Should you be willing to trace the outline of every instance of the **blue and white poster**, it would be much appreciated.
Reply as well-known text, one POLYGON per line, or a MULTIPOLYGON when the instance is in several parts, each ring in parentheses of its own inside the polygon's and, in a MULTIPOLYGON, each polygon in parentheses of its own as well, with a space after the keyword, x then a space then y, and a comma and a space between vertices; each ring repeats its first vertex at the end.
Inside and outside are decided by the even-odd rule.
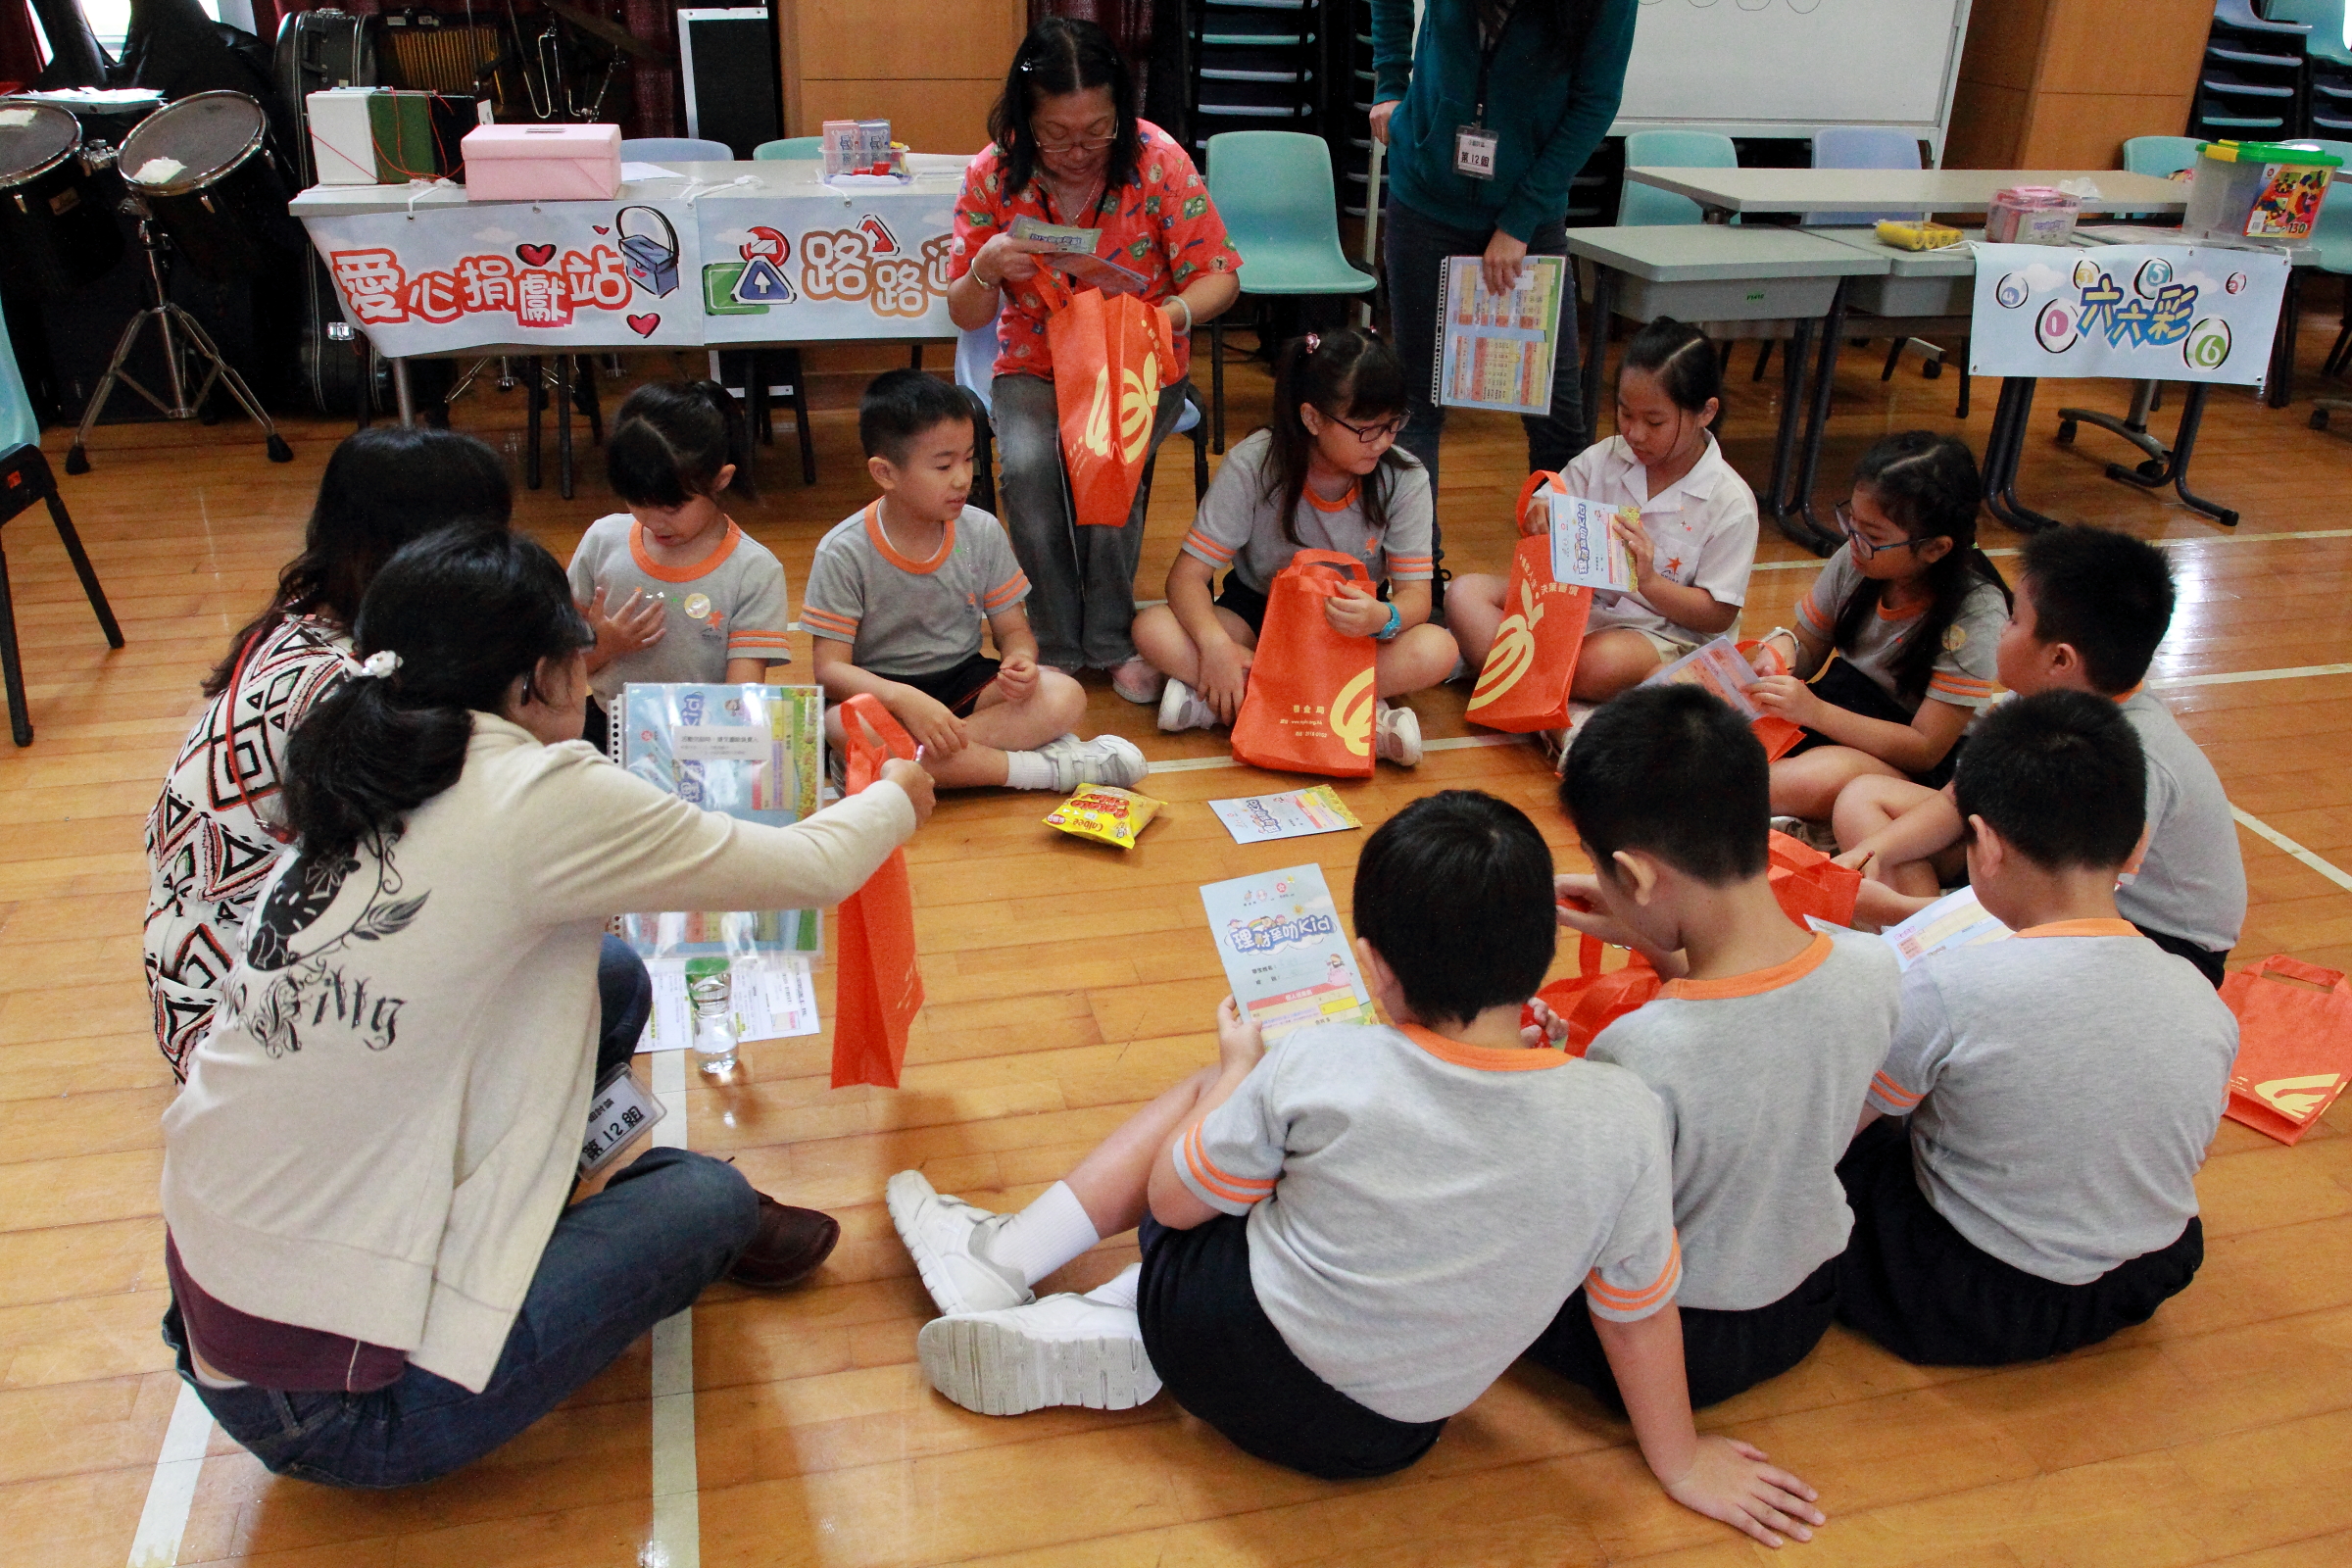
POLYGON ((2289 267, 2283 253, 2202 245, 2122 245, 2076 249, 2030 245, 1979 244, 1970 352, 1971 374, 2003 376, 2098 377, 2261 385, 2267 370, 2289 267))

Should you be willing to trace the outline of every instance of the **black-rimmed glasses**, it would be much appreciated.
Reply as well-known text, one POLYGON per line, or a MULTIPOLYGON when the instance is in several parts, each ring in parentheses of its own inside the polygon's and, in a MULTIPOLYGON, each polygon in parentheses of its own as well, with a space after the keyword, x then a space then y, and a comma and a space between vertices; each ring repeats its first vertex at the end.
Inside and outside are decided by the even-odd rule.
POLYGON ((1850 502, 1840 502, 1834 508, 1834 516, 1839 530, 1850 543, 1854 560, 1859 564, 1871 560, 1879 553, 1905 548, 1915 549, 1926 543, 1927 539, 1914 537, 1884 544, 1871 540, 1861 533, 1850 510, 1850 502))

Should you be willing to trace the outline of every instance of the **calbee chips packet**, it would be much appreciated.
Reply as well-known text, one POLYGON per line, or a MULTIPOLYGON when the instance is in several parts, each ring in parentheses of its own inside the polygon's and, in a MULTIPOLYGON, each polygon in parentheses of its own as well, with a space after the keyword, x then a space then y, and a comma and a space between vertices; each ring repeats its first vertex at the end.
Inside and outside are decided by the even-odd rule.
POLYGON ((1113 786, 1090 785, 1080 788, 1043 819, 1046 824, 1072 835, 1128 849, 1166 803, 1113 786))

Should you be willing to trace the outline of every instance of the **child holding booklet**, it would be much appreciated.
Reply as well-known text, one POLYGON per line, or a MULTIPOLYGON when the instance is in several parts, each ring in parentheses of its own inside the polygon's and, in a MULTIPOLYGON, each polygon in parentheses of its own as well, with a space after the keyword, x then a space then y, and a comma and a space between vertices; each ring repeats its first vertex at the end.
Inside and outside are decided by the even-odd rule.
POLYGON ((1826 822, 1842 788, 1860 776, 1910 777, 1936 787, 1946 780, 1961 731, 1992 695, 1996 645, 2007 612, 2008 589, 1975 541, 1983 489, 1974 457, 1959 439, 1917 429, 1884 437, 1867 450, 1856 469, 1851 498, 1836 510, 1846 542, 1833 555, 1800 604, 1796 630, 1778 629, 1764 638, 1753 659, 1761 678, 1750 694, 1759 706, 1807 729, 1810 735, 1773 765, 1773 811, 1826 822))
POLYGON ((1368 985, 1396 1026, 1316 1025, 1291 1030, 1269 1051, 1229 997, 1219 1010, 1219 1061, 1160 1096, 1019 1214, 997 1215, 936 1193, 916 1170, 891 1178, 888 1208, 943 1316, 923 1327, 917 1352, 934 1387, 967 1408, 1004 1415, 1060 1403, 1124 1409, 1167 1387, 1183 1406, 1254 1455, 1334 1480, 1384 1475, 1412 1464, 1542 1331, 1581 1281, 1650 1469, 1676 1500, 1773 1544, 1823 1521, 1811 1489, 1737 1440, 1694 1434, 1679 1349, 1671 1165, 1656 1097, 1631 1073, 1523 1042, 1518 1012, 1547 968, 1556 943, 1550 853, 1519 809, 1478 792, 1448 791, 1411 803, 1366 842, 1353 886, 1356 950, 1368 985), (1089 1295, 1033 1298, 1030 1287, 1097 1243, 1140 1222, 1143 1261, 1089 1295))
POLYGON ((1433 572, 1431 485, 1419 463, 1394 444, 1404 417, 1405 380, 1395 351, 1371 333, 1344 328, 1290 340, 1276 358, 1274 407, 1267 426, 1233 447, 1204 499, 1165 581, 1166 604, 1139 612, 1132 633, 1144 657, 1170 680, 1160 697, 1158 724, 1164 732, 1231 724, 1239 714, 1275 577, 1301 549, 1337 551, 1360 561, 1388 601, 1351 584, 1326 606, 1327 623, 1342 635, 1375 639, 1377 756, 1399 765, 1418 763, 1422 745, 1417 715, 1389 700, 1441 683, 1457 661, 1456 643, 1431 620, 1433 572), (1228 568, 1222 592, 1211 599, 1217 569, 1228 568))
MULTIPOLYGON (((1603 702, 1738 623, 1758 543, 1758 513, 1753 493, 1723 457, 1713 432, 1722 409, 1722 359, 1712 342, 1696 327, 1662 316, 1637 332, 1626 349, 1616 387, 1616 435, 1586 450, 1553 482, 1565 494, 1637 509, 1640 517, 1617 524, 1638 575, 1634 592, 1592 606, 1571 695, 1587 702, 1603 702)), ((1474 573, 1455 578, 1446 591, 1447 621, 1461 647, 1465 672, 1474 676, 1484 663, 1505 612, 1506 577, 1474 573)), ((1543 490, 1537 490, 1519 523, 1526 534, 1545 532, 1550 514, 1543 490)))
POLYGON ((2132 722, 2105 698, 2060 688, 2006 702, 1979 721, 1954 774, 1972 886, 1984 910, 2017 933, 2012 939, 1930 953, 1904 973, 1901 1021, 1858 1136, 1838 1170, 1856 1218, 1839 1284, 1839 1320, 1918 1364, 1997 1365, 2059 1354, 2143 1321, 2189 1283, 2203 1258, 2195 1177, 2217 1128, 2237 1045, 2237 1023, 2209 986, 2118 915, 2115 882, 2135 861, 2144 829, 2145 762, 2132 722))
MULTIPOLYGON (((1683 1265, 1677 1296, 1690 1405, 1706 1406, 1797 1365, 1831 1325, 1851 1215, 1836 1172, 1897 1023, 1901 976, 1893 952, 1875 936, 1812 934, 1786 916, 1768 881, 1768 765, 1763 746, 1736 712, 1700 689, 1674 685, 1636 689, 1595 710, 1565 757, 1559 797, 1596 874, 1557 878, 1560 891, 1592 911, 1562 902, 1561 921, 1642 952, 1667 979, 1657 999, 1613 1022, 1592 1041, 1587 1059, 1629 1067, 1664 1103, 1683 1265)), ((1609 1302, 1601 1284, 1588 1284, 1528 1352, 1531 1358, 1618 1404, 1621 1392, 1590 1304, 1609 1302)))
MULTIPOLYGON (((2218 988, 2246 911, 2247 886, 2230 803, 2213 765, 2142 682, 2172 617, 2177 590, 2164 551, 2127 534, 2071 524, 2027 539, 2010 620, 1998 643, 1998 679, 2021 696, 2053 689, 2087 691, 2117 702, 2137 734, 2147 760, 2147 848, 2135 872, 2126 875, 2115 896, 2120 912, 2160 947, 2191 962, 2218 988)), ((1958 874, 1962 821, 1949 787, 1936 792, 1906 780, 1859 778, 1838 798, 1835 820, 1847 853, 1838 858, 1904 894, 1932 900, 1944 873, 1958 874)))
MULTIPOLYGON (((873 694, 918 743, 921 762, 940 786, 1067 790, 1089 783, 1134 786, 1149 770, 1141 750, 1115 735, 1083 742, 1070 730, 1086 712, 1085 691, 1069 674, 1041 664, 1023 606, 1031 588, 996 516, 965 504, 973 478, 974 430, 970 411, 956 387, 917 369, 899 369, 877 376, 862 395, 858 431, 880 498, 826 532, 816 548, 802 618, 812 636, 816 678, 834 705, 859 694, 873 694), (983 620, 999 653, 993 660, 982 653, 983 620)), ((844 741, 838 710, 826 714, 828 740, 838 749, 844 741)))

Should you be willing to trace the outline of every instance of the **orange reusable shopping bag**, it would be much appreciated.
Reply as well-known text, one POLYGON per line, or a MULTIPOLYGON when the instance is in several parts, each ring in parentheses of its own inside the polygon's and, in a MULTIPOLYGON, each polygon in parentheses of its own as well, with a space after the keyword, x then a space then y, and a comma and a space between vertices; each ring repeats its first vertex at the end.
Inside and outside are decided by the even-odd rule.
POLYGON ((1244 701, 1231 734, 1235 759, 1263 768, 1348 777, 1368 776, 1374 771, 1375 640, 1343 635, 1329 625, 1323 609, 1347 580, 1370 590, 1370 577, 1359 560, 1340 552, 1300 550, 1273 580, 1244 701))
MULTIPOLYGON (((1594 1038, 1612 1022, 1654 999, 1664 981, 1641 953, 1630 953, 1625 967, 1604 973, 1600 969, 1603 944, 1596 938, 1584 934, 1579 943, 1579 975, 1544 985, 1537 994, 1567 1025, 1566 1054, 1577 1057, 1585 1055, 1594 1038)), ((1523 1007, 1521 1027, 1532 1027, 1536 1021, 1532 1008, 1523 1007)))
POLYGON ((1044 270, 1035 281, 1048 307, 1047 336, 1054 367, 1056 407, 1075 520, 1081 526, 1124 526, 1150 453, 1160 391, 1171 378, 1175 360, 1166 316, 1134 295, 1107 296, 1092 287, 1073 294, 1059 278, 1044 270))
POLYGON ((1561 584, 1551 577, 1549 538, 1541 535, 1523 538, 1517 546, 1505 600, 1506 612, 1469 701, 1465 716, 1487 728, 1518 733, 1566 727, 1572 683, 1592 604, 1591 588, 1561 584))
MULTIPOLYGON (((910 1023, 923 1004, 924 991, 916 956, 908 877, 903 850, 896 850, 866 883, 840 906, 832 1087, 866 1084, 897 1088, 906 1054, 910 1023)), ((874 696, 860 693, 842 706, 847 762, 847 792, 854 795, 873 783, 891 756, 912 759, 916 749, 912 739, 874 696)))
MULTIPOLYGON (((1778 760, 1803 739, 1805 732, 1801 726, 1778 714, 1766 713, 1751 721, 1751 730, 1765 747, 1768 760, 1778 760)), ((1737 644, 1738 651, 1744 657, 1752 658, 1763 645, 1759 640, 1749 639, 1737 644)), ((1778 673, 1790 673, 1788 667, 1775 651, 1774 660, 1780 666, 1778 673)))
POLYGON ((1829 856, 1795 839, 1776 831, 1769 833, 1769 878, 1772 890, 1785 911, 1800 925, 1812 914, 1833 925, 1851 926, 1863 874, 1858 870, 1837 865, 1829 856))
POLYGON ((2227 976, 2219 994, 2238 1019, 2240 1043, 2230 1083, 2226 1115, 2289 1146, 2297 1142, 2321 1117, 2352 1078, 2352 988, 2343 972, 2276 955, 2227 976))

